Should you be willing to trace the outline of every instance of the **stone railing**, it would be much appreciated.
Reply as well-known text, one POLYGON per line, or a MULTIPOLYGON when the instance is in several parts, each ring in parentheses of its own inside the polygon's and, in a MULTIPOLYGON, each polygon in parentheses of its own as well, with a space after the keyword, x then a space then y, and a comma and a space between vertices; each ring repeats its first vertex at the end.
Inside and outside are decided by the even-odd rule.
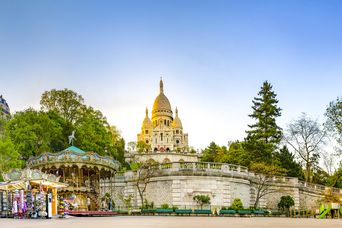
POLYGON ((340 188, 329 187, 322 185, 310 183, 303 181, 298 181, 299 187, 305 188, 311 190, 322 192, 328 189, 331 189, 333 193, 338 194, 342 194, 342 189, 340 188))
POLYGON ((247 167, 236 165, 221 163, 200 162, 175 162, 171 163, 157 164, 156 167, 160 170, 165 170, 180 171, 184 170, 203 171, 216 171, 214 172, 220 171, 224 173, 233 173, 231 172, 238 173, 242 173, 247 174, 249 173, 247 167))
MULTIPOLYGON (((175 162, 171 163, 158 164, 156 165, 159 170, 181 171, 188 170, 193 170, 194 172, 199 171, 205 171, 209 173, 214 172, 220 171, 223 173, 238 173, 247 175, 251 177, 255 176, 256 174, 252 172, 249 172, 247 167, 237 165, 222 163, 200 162, 175 162)), ((289 184, 295 186, 303 187, 309 190, 312 190, 322 192, 328 189, 332 189, 332 192, 338 194, 342 194, 342 188, 333 188, 321 185, 315 184, 297 180, 299 178, 291 177, 277 176, 273 176, 271 182, 277 184, 289 184)))
MULTIPOLYGON (((247 167, 236 165, 223 163, 201 162, 173 162, 171 163, 164 163, 160 164, 158 163, 154 165, 159 171, 168 175, 172 172, 192 171, 194 174, 197 172, 203 175, 203 171, 207 173, 208 176, 213 175, 214 177, 217 173, 228 174, 241 175, 250 179, 251 181, 255 177, 260 175, 249 171, 247 167)), ((273 176, 270 181, 270 183, 274 183, 276 185, 288 185, 318 192, 323 192, 327 189, 332 189, 332 192, 336 194, 342 194, 342 188, 335 188, 327 187, 322 185, 314 184, 298 180, 298 178, 294 177, 277 176, 273 176)), ((119 177, 124 178, 128 178, 130 179, 134 178, 134 172, 127 172, 123 175, 119 177)))

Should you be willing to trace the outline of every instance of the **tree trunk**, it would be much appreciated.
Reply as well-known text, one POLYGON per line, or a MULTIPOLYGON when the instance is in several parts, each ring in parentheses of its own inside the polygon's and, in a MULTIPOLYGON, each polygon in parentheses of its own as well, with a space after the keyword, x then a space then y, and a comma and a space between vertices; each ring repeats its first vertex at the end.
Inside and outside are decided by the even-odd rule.
POLYGON ((310 174, 311 176, 310 169, 310 164, 308 161, 306 164, 306 178, 305 176, 306 182, 310 182, 310 174))
POLYGON ((137 186, 139 195, 141 200, 141 207, 144 208, 143 194, 141 191, 139 186, 137 186))
POLYGON ((259 196, 257 196, 255 200, 254 207, 254 209, 256 209, 259 203, 259 196))

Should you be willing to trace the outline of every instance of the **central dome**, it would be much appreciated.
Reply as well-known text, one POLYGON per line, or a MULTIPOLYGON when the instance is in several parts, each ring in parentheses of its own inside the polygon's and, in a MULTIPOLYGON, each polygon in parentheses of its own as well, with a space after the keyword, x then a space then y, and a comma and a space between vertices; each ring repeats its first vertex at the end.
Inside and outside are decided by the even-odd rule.
POLYGON ((169 116, 172 118, 172 112, 171 105, 168 99, 165 95, 163 89, 163 82, 164 81, 160 80, 160 93, 156 98, 153 105, 152 115, 152 119, 153 118, 159 114, 169 116))

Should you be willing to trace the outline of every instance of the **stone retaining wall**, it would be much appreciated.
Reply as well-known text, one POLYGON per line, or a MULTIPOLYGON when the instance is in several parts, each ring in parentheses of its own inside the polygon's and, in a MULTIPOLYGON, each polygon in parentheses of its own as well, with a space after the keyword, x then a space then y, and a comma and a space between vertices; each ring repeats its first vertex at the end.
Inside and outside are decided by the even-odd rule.
MULTIPOLYGON (((151 179, 147 186, 145 197, 149 202, 154 202, 155 208, 165 203, 182 208, 189 208, 194 209, 198 207, 194 201, 192 196, 199 195, 209 195, 211 199, 211 208, 219 208, 223 206, 230 206, 235 197, 242 200, 244 207, 249 207, 254 205, 255 199, 255 174, 248 171, 245 167, 227 164, 213 163, 188 162, 186 163, 172 163, 159 165, 158 170, 151 179)), ((296 178, 282 177, 274 177, 270 184, 271 188, 277 190, 261 199, 259 203, 260 207, 276 209, 281 196, 286 195, 291 195, 295 201, 295 208, 306 209, 316 209, 319 205, 319 200, 323 198, 323 193, 326 187, 318 185, 313 185, 300 181, 296 178)), ((129 171, 121 175, 116 177, 112 194, 115 198, 116 206, 124 207, 123 198, 132 195, 133 197, 132 203, 134 208, 141 205, 140 198, 134 181, 135 177, 135 172, 129 171)), ((334 192, 338 193, 342 196, 342 189, 334 189, 334 192)), ((103 183, 102 189, 107 189, 103 183)))

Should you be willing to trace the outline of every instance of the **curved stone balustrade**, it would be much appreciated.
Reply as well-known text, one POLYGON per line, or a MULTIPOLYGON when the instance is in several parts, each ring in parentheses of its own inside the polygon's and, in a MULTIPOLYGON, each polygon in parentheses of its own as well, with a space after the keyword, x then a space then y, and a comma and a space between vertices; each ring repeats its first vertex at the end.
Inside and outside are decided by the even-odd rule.
POLYGON ((322 192, 328 189, 332 189, 332 192, 338 194, 342 194, 342 189, 340 188, 329 187, 322 185, 310 183, 303 181, 298 181, 300 187, 316 191, 322 192))
MULTIPOLYGON (((252 172, 249 172, 247 167, 237 165, 222 163, 200 162, 174 162, 172 163, 156 164, 156 168, 159 170, 158 174, 164 175, 169 175, 176 174, 177 172, 181 173, 184 171, 192 171, 191 174, 196 174, 197 171, 201 176, 204 170, 207 176, 213 175, 220 173, 223 175, 226 174, 233 174, 247 177, 252 178, 256 176, 256 174, 252 172)), ((334 188, 328 187, 322 185, 314 184, 298 180, 298 178, 292 177, 274 176, 271 181, 272 183, 277 184, 285 184, 305 188, 309 190, 321 192, 325 191, 327 189, 332 189, 332 193, 342 194, 342 189, 338 188, 334 188)), ((126 173, 125 177, 129 179, 133 178, 133 173, 126 173)))
POLYGON ((173 171, 189 170, 193 170, 204 171, 202 170, 211 171, 221 171, 226 173, 233 172, 244 173, 248 173, 248 171, 247 167, 236 165, 221 163, 201 162, 172 162, 174 163, 170 163, 158 164, 158 169, 163 170, 171 169, 173 171))

